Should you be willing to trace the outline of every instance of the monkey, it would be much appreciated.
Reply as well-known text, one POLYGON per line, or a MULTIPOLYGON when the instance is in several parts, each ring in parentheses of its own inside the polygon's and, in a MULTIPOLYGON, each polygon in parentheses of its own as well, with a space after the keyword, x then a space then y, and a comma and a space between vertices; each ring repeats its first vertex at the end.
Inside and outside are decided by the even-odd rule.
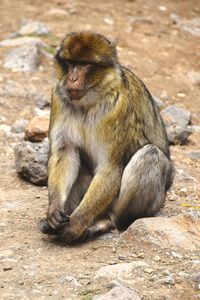
POLYGON ((71 243, 99 233, 107 232, 114 228, 123 229, 128 227, 132 222, 138 218, 154 216, 164 204, 167 192, 171 186, 173 179, 173 164, 170 158, 169 145, 164 125, 158 109, 150 93, 143 82, 129 69, 120 63, 117 56, 116 43, 109 40, 101 34, 85 31, 67 33, 55 56, 55 71, 57 80, 52 89, 51 107, 49 131, 50 147, 50 155, 48 163, 48 180, 49 202, 46 218, 42 220, 41 229, 44 233, 55 234, 58 238, 66 243, 71 243))

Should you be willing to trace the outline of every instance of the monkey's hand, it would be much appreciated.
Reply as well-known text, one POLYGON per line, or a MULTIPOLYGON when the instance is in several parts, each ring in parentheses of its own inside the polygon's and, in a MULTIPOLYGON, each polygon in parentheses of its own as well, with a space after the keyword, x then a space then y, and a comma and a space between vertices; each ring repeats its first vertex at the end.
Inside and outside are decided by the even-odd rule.
POLYGON ((59 232, 59 238, 63 241, 67 243, 70 243, 80 238, 85 231, 86 229, 84 225, 79 222, 75 220, 76 219, 72 217, 72 219, 70 216, 70 220, 59 232))
POLYGON ((55 232, 59 230, 69 222, 70 218, 62 209, 55 208, 55 206, 54 205, 50 205, 47 214, 47 222, 49 227, 55 232))

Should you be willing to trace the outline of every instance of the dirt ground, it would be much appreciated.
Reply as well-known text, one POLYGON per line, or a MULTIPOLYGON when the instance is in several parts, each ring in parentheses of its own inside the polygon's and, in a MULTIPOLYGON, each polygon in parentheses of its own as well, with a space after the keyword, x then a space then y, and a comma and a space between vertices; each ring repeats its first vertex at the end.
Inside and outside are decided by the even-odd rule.
MULTIPOLYGON (((152 94, 163 100, 166 105, 173 104, 180 104, 192 113, 192 124, 200 126, 200 87, 187 76, 188 72, 193 71, 200 72, 200 38, 189 33, 180 30, 172 21, 171 14, 178 14, 181 18, 192 19, 200 16, 200 2, 196 0, 161 1, 157 0, 125 1, 114 0, 108 1, 103 0, 99 1, 79 0, 75 1, 61 0, 44 1, 34 0, 1 0, 0 7, 0 40, 5 39, 18 30, 22 19, 29 19, 43 21, 51 29, 52 35, 44 38, 45 42, 52 46, 57 46, 61 38, 68 32, 83 29, 91 30, 104 34, 109 38, 118 40, 118 51, 121 62, 132 69, 145 83, 152 94), (47 12, 51 9, 64 9, 68 15, 50 16, 47 12), (133 22, 134 16, 145 17, 143 21, 133 22)), ((105 292, 109 288, 93 281, 95 271, 105 265, 131 261, 134 253, 136 259, 143 259, 151 265, 153 274, 165 274, 166 269, 177 276, 178 272, 183 272, 190 268, 189 261, 200 258, 198 253, 188 253, 184 261, 174 260, 161 252, 162 260, 151 264, 155 253, 149 252, 147 248, 140 248, 136 245, 118 243, 119 233, 114 232, 111 239, 99 239, 71 247, 58 245, 52 242, 38 230, 38 222, 45 214, 48 202, 47 193, 47 188, 34 186, 18 177, 15 170, 13 149, 16 141, 11 137, 6 138, 2 133, 0 143, 0 198, 1 214, 0 225, 1 229, 0 237, 1 250, 11 250, 11 257, 1 261, 0 274, 0 299, 91 299, 93 295, 105 292), (68 280, 66 276, 73 276, 78 283, 68 280)), ((178 171, 174 185, 167 198, 166 207, 162 210, 162 215, 170 216, 183 212, 198 209, 200 192, 200 165, 199 160, 192 160, 186 156, 187 152, 200 149, 200 133, 196 132, 190 136, 189 143, 185 146, 171 146, 172 158, 178 171)), ((176 280, 173 286, 159 286, 152 281, 152 272, 138 275, 134 288, 143 299, 198 299, 198 292, 188 282, 176 280)), ((42 68, 33 73, 12 72, 0 66, 0 85, 11 79, 18 82, 23 86, 31 86, 49 98, 53 79, 52 62, 43 62, 42 68)), ((0 105, 1 123, 11 125, 20 118, 30 119, 34 114, 35 103, 30 100, 12 97, 12 99, 6 98, 0 105)), ((2 62, 6 49, 0 47, 0 61, 2 62)))

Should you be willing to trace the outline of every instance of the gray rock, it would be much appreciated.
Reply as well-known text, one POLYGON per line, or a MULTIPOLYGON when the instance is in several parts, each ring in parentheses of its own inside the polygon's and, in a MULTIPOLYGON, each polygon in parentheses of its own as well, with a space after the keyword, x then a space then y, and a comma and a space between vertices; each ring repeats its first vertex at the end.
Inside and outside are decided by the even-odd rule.
POLYGON ((177 24, 178 28, 195 36, 200 36, 200 18, 194 18, 189 20, 185 19, 183 19, 179 16, 175 14, 171 14, 171 17, 174 23, 177 24))
POLYGON ((0 260, 8 258, 12 256, 14 255, 12 254, 14 254, 12 250, 6 249, 8 250, 0 250, 0 260))
POLYGON ((103 279, 110 280, 122 278, 124 279, 127 278, 132 278, 134 275, 136 271, 136 270, 146 268, 144 267, 148 267, 148 264, 142 261, 132 261, 134 262, 126 263, 122 263, 114 265, 109 265, 102 267, 98 270, 97 271, 95 275, 95 280, 103 279))
POLYGON ((153 98, 158 108, 161 109, 165 106, 165 104, 161 99, 156 96, 153 96, 153 98))
POLYGON ((191 113, 188 111, 184 109, 180 108, 175 105, 172 105, 161 111, 161 114, 165 124, 168 138, 171 144, 186 144, 189 136, 192 132, 188 127, 187 125, 190 123, 191 119, 191 113))
POLYGON ((97 296, 95 296, 91 299, 94 300, 129 300, 141 300, 140 296, 133 290, 123 286, 119 286, 121 287, 115 287, 108 292, 104 294, 97 296))
POLYGON ((166 127, 167 135, 168 139, 171 144, 178 144, 183 145, 187 143, 188 141, 188 137, 191 135, 192 131, 185 125, 175 124, 168 127, 166 127))
POLYGON ((27 21, 23 21, 21 28, 17 31, 17 34, 21 35, 19 36, 32 35, 46 35, 50 34, 50 31, 48 27, 43 23, 38 21, 26 20, 27 21))
POLYGON ((47 166, 49 149, 49 145, 48 141, 45 141, 41 143, 22 142, 15 147, 15 164, 18 175, 19 174, 26 179, 31 182, 37 185, 46 185, 47 183, 47 166))
POLYGON ((162 284, 167 285, 174 285, 174 279, 172 274, 169 274, 167 277, 160 279, 157 281, 158 283, 164 285, 162 284))
POLYGON ((6 68, 12 69, 17 71, 30 72, 36 70, 39 64, 40 60, 40 55, 38 47, 35 43, 33 44, 26 44, 15 49, 10 50, 7 54, 5 58, 3 66, 6 68))
POLYGON ((11 132, 16 133, 20 133, 24 132, 25 129, 28 124, 28 120, 24 119, 20 119, 18 120, 13 124, 11 128, 11 132))
POLYGON ((59 282, 62 284, 68 284, 74 286, 83 286, 79 283, 78 283, 77 279, 75 277, 71 276, 62 276, 59 278, 59 282))
POLYGON ((200 133, 200 126, 195 125, 191 125, 187 127, 189 128, 189 130, 193 132, 200 133))
POLYGON ((49 16, 58 18, 60 17, 64 17, 68 16, 68 12, 67 11, 63 9, 59 9, 55 8, 56 9, 51 9, 44 14, 45 16, 49 16))
POLYGON ((19 38, 14 38, 2 40, 0 43, 0 46, 3 47, 13 47, 22 46, 26 44, 43 44, 43 43, 40 38, 36 37, 17 37, 19 38))
POLYGON ((192 82, 196 84, 200 84, 200 72, 190 71, 187 73, 187 76, 192 82))
POLYGON ((142 16, 134 16, 136 17, 131 17, 130 21, 129 21, 131 24, 140 23, 153 24, 153 21, 151 16, 144 17, 142 16))
POLYGON ((200 273, 199 271, 197 272, 192 273, 189 277, 190 282, 192 282, 193 286, 194 284, 195 289, 200 290, 200 273))
POLYGON ((23 86, 21 85, 16 81, 10 80, 8 80, 4 83, 5 84, 0 86, 0 97, 3 99, 14 97, 24 97, 25 95, 25 90, 23 86))
POLYGON ((136 243, 141 246, 145 244, 151 247, 156 248, 158 247, 163 249, 176 250, 180 253, 180 251, 192 251, 197 250, 200 244, 200 221, 199 214, 193 214, 189 213, 187 214, 179 215, 170 218, 162 217, 143 218, 137 220, 122 234, 121 239, 123 241, 127 241, 130 243, 136 243))
POLYGON ((186 156, 190 157, 192 159, 196 160, 200 160, 200 150, 195 150, 197 151, 192 151, 187 153, 186 156))
POLYGON ((177 125, 187 125, 190 123, 191 119, 191 113, 188 111, 175 105, 170 105, 172 106, 168 106, 166 109, 162 110, 161 114, 164 120, 164 122, 166 126, 177 125))

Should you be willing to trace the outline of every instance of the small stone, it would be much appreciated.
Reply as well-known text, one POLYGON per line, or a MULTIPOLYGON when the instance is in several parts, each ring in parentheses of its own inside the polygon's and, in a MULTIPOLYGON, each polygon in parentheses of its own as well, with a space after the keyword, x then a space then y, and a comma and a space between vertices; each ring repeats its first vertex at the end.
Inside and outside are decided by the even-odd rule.
POLYGON ((163 12, 167 11, 167 10, 166 6, 159 6, 158 9, 163 12))
POLYGON ((110 17, 106 17, 102 20, 104 20, 104 24, 105 23, 108 25, 113 25, 114 23, 113 19, 109 18, 110 17))
POLYGON ((141 300, 140 296, 132 289, 126 288, 128 287, 121 286, 119 287, 115 287, 113 288, 108 292, 104 294, 97 296, 95 296, 91 299, 94 300, 130 300, 141 300))
POLYGON ((9 271, 13 269, 12 266, 6 266, 8 267, 3 267, 3 271, 9 271))
POLYGON ((192 132, 200 133, 200 126, 193 125, 189 125, 191 126, 188 126, 188 129, 192 132))
POLYGON ((167 126, 166 128, 167 136, 170 143, 174 145, 178 144, 179 145, 184 145, 188 142, 188 138, 191 134, 192 133, 190 129, 186 126, 182 124, 173 124, 175 125, 167 126))
POLYGON ((49 29, 44 23, 36 21, 28 20, 24 21, 21 27, 18 31, 17 34, 21 35, 19 36, 32 35, 46 35, 50 34, 50 30, 49 29))
POLYGON ((191 113, 188 111, 175 105, 170 105, 172 106, 169 106, 165 109, 161 111, 161 114, 163 119, 166 126, 177 125, 187 125, 190 123, 191 119, 191 113))
POLYGON ((130 22, 129 20, 130 24, 140 23, 153 24, 153 21, 151 16, 144 17, 142 16, 134 16, 136 17, 131 17, 130 22))
POLYGON ((36 37, 20 37, 18 38, 6 39, 1 41, 0 43, 0 47, 13 47, 22 46, 26 44, 38 45, 43 43, 42 42, 40 38, 36 37))
POLYGON ((156 255, 155 254, 154 261, 156 261, 157 262, 161 260, 160 256, 156 255))
POLYGON ((162 279, 160 279, 157 281, 161 284, 174 285, 175 282, 174 281, 173 275, 171 273, 170 275, 162 279))
POLYGON ((62 276, 61 278, 60 276, 59 282, 63 284, 66 284, 67 283, 74 286, 83 286, 79 283, 78 283, 77 279, 75 277, 71 276, 62 276))
POLYGON ((47 16, 55 17, 54 16, 57 18, 61 17, 65 17, 69 15, 68 14, 66 10, 62 9, 58 9, 54 8, 55 9, 51 9, 47 11, 44 15, 47 16))
POLYGON ((186 153, 186 156, 192 159, 196 160, 200 160, 200 150, 195 150, 197 151, 193 151, 186 153))
POLYGON ((154 270, 150 268, 146 268, 145 267, 144 272, 150 274, 154 272, 154 270))
POLYGON ((148 264, 142 261, 133 261, 135 262, 126 263, 122 263, 114 265, 105 266, 101 268, 98 270, 97 271, 95 275, 95 280, 104 279, 109 280, 121 278, 128 278, 132 277, 135 273, 137 269, 142 269, 149 266, 148 265, 148 264))
POLYGON ((164 102, 159 98, 157 96, 153 96, 153 98, 158 108, 161 109, 165 106, 164 102))
POLYGON ((5 124, 1 124, 0 127, 0 131, 1 131, 7 136, 10 134, 11 130, 11 126, 5 124))
POLYGON ((183 257, 183 255, 174 251, 171 252, 171 253, 174 258, 177 258, 182 259, 183 257))
POLYGON ((0 250, 0 260, 7 258, 13 255, 13 251, 8 249, 9 250, 0 250))
POLYGON ((180 192, 186 193, 184 192, 187 192, 187 188, 185 187, 183 188, 182 189, 181 187, 180 192))
POLYGON ((11 132, 16 133, 20 133, 24 132, 26 125, 27 127, 28 121, 29 120, 24 119, 20 119, 18 120, 13 124, 11 128, 11 132))
POLYGON ((19 144, 15 147, 15 164, 18 175, 19 174, 26 179, 31 182, 37 185, 46 185, 47 183, 47 166, 49 151, 49 143, 46 141, 44 141, 39 143, 23 142, 19 144))
POLYGON ((187 74, 187 76, 192 82, 196 84, 200 84, 200 72, 193 71, 189 71, 187 74))
POLYGON ((30 122, 26 128, 25 133, 25 138, 30 141, 35 142, 39 142, 41 141, 48 136, 49 121, 49 117, 34 117, 30 122))
POLYGON ((40 60, 40 54, 37 45, 33 44, 26 44, 11 50, 10 49, 6 56, 4 60, 3 67, 11 69, 15 71, 31 72, 36 70, 39 64, 40 60))
POLYGON ((126 260, 126 256, 122 255, 118 255, 118 259, 121 260, 126 260))

